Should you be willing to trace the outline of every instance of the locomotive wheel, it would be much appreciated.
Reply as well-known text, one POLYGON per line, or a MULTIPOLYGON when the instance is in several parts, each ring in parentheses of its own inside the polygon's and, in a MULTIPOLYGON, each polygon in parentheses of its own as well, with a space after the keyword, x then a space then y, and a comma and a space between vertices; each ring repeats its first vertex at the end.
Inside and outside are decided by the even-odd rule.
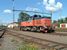
POLYGON ((28 27, 28 31, 31 31, 31 27, 28 27))
POLYGON ((31 30, 32 31, 36 31, 36 27, 32 27, 31 30))
POLYGON ((37 27, 37 32, 41 32, 40 29, 40 27, 37 27))
POLYGON ((24 31, 27 31, 27 27, 24 27, 24 31))
POLYGON ((24 27, 20 27, 20 31, 24 31, 24 27))
POLYGON ((20 31, 22 31, 22 27, 20 27, 20 31))
POLYGON ((32 33, 34 30, 32 27, 31 29, 32 33))
POLYGON ((40 32, 40 29, 37 29, 37 32, 40 32))
POLYGON ((31 29, 32 32, 35 30, 31 29))
POLYGON ((45 33, 48 33, 48 30, 45 30, 45 33))
POLYGON ((51 28, 49 30, 48 28, 48 33, 52 33, 56 31, 55 30, 51 28))

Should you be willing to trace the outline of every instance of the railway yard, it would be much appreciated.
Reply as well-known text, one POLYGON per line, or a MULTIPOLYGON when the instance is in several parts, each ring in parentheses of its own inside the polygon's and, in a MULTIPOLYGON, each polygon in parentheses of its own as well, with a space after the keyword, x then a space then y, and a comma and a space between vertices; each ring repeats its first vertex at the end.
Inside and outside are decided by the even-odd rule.
POLYGON ((1 1, 0 6, 1 4, 0 9, 0 13, 1 11, 0 16, 0 50, 67 50, 67 13, 66 15, 67 10, 66 12, 67 6, 66 8, 67 4, 67 1, 65 0, 1 0, 0 3, 1 1))
MULTIPOLYGON (((9 49, 12 50, 17 50, 18 46, 15 47, 15 46, 13 45, 15 44, 11 44, 13 43, 10 41, 13 41, 18 40, 17 44, 20 44, 18 43, 22 41, 22 40, 29 43, 36 44, 38 44, 34 46, 38 46, 39 50, 43 50, 41 49, 46 50, 67 50, 67 33, 65 32, 61 32, 47 33, 43 33, 33 32, 25 31, 21 31, 17 30, 19 31, 11 29, 7 29, 7 30, 4 36, 2 36, 4 37, 0 39, 2 41, 0 43, 2 43, 0 44, 4 46, 0 46, 1 50, 9 50, 7 49, 9 48, 14 48, 15 49, 9 49), (13 39, 13 36, 15 40, 14 40, 10 40, 13 39), (11 47, 13 46, 14 46, 14 47, 11 47), (9 39, 9 40, 8 41, 8 39, 9 39), (8 47, 8 46, 9 46, 10 47, 8 47), (6 49, 4 49, 4 48, 5 48, 6 49)), ((15 43, 17 42, 13 42, 15 43)), ((33 50, 34 50, 34 49, 33 48, 33 50)))

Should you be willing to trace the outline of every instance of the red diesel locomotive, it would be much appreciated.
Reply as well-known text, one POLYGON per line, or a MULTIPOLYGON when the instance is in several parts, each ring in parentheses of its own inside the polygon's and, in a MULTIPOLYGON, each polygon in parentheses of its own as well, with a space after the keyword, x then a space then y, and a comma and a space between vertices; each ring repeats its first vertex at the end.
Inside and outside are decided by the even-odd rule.
POLYGON ((51 17, 44 16, 38 15, 33 15, 31 18, 30 16, 28 21, 24 21, 20 22, 20 30, 25 30, 26 31, 27 30, 32 31, 45 32, 54 32, 54 27, 52 26, 51 17))

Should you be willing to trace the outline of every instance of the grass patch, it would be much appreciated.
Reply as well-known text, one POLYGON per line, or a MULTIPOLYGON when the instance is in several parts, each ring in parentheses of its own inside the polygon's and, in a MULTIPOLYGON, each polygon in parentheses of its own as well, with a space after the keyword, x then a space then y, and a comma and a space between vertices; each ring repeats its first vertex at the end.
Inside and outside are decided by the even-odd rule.
POLYGON ((67 32, 67 28, 58 28, 54 30, 58 31, 56 32, 67 32))
POLYGON ((18 50, 38 50, 38 46, 34 43, 32 43, 22 42, 22 45, 21 43, 22 47, 21 45, 18 50))

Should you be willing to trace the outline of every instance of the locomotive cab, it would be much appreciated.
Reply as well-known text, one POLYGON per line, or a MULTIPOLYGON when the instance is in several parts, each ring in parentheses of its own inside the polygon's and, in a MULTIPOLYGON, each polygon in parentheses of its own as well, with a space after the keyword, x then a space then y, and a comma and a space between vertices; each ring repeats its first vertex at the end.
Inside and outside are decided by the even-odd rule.
POLYGON ((33 15, 33 20, 40 19, 41 17, 41 15, 35 15, 37 14, 33 15))

